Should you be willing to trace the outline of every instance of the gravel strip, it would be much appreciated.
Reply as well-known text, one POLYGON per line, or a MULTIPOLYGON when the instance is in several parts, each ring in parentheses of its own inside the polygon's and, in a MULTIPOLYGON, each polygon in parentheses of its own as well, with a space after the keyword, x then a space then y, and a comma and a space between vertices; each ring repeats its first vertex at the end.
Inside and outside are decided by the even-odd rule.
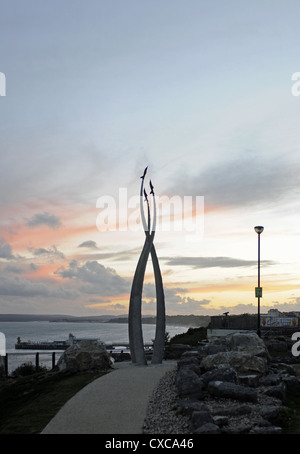
POLYGON ((178 399, 177 390, 175 384, 175 380, 177 369, 166 373, 162 378, 153 393, 148 405, 147 414, 144 423, 144 434, 190 434, 189 430, 190 418, 184 415, 178 414, 178 399))
MULTIPOLYGON (((192 434, 190 427, 191 417, 181 414, 179 410, 179 403, 180 399, 177 392, 175 381, 177 370, 173 370, 168 372, 164 375, 155 389, 148 404, 147 414, 144 423, 144 434, 192 434)), ((246 405, 251 408, 251 413, 246 415, 242 415, 234 417, 231 415, 228 427, 229 430, 242 425, 252 427, 257 421, 258 426, 261 419, 260 410, 261 412, 261 405, 281 405, 278 399, 266 396, 263 392, 264 388, 258 389, 258 403, 254 404, 247 402, 246 405)), ((217 409, 228 408, 228 406, 233 404, 242 405, 241 402, 230 399, 214 398, 208 395, 204 399, 199 401, 204 403, 213 415, 217 409)))

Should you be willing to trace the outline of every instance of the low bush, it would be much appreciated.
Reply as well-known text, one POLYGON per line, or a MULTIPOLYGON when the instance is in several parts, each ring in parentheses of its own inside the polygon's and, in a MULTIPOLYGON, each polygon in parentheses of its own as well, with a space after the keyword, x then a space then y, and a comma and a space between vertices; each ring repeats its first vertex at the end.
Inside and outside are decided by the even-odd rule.
POLYGON ((171 344, 185 344, 189 345, 194 346, 198 345, 199 342, 205 340, 207 337, 207 328, 205 327, 200 327, 198 328, 189 328, 187 332, 186 333, 178 334, 171 338, 169 342, 171 344))

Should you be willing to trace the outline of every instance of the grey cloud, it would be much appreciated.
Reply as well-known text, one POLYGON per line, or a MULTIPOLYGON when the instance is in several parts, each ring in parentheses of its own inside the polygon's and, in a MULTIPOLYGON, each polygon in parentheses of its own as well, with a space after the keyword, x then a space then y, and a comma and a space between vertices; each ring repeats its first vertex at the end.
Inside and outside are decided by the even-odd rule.
POLYGON ((9 263, 1 270, 2 272, 2 277, 4 277, 5 273, 15 274, 20 275, 29 271, 35 271, 38 269, 36 265, 32 263, 28 264, 30 265, 25 264, 21 264, 9 263))
MULTIPOLYGON (((160 260, 165 260, 167 265, 172 266, 190 266, 195 269, 202 268, 222 267, 223 268, 241 267, 256 266, 258 261, 252 260, 246 260, 227 257, 171 257, 165 257, 160 260)), ((270 265, 276 264, 274 262, 266 260, 260 262, 261 264, 270 265)))
POLYGON ((205 205, 218 206, 226 206, 230 207, 243 206, 254 204, 274 203, 291 195, 295 195, 295 191, 299 191, 300 175, 299 166, 289 162, 284 157, 273 159, 250 151, 246 151, 235 159, 229 157, 228 160, 219 162, 199 171, 196 175, 179 174, 175 179, 175 183, 168 188, 168 193, 182 195, 205 196, 205 205))
POLYGON ((60 275, 61 277, 72 280, 79 284, 79 288, 82 292, 92 294, 96 293, 102 296, 114 296, 126 293, 130 290, 130 282, 118 275, 114 269, 107 268, 95 261, 89 261, 82 265, 81 265, 75 260, 70 261, 69 268, 61 267, 54 273, 60 275))
POLYGON ((91 248, 98 249, 97 245, 95 241, 89 240, 90 241, 85 241, 78 246, 79 247, 91 248))
MULTIPOLYGON (((166 301, 171 302, 177 302, 181 301, 181 297, 180 294, 185 293, 189 290, 188 289, 180 287, 172 288, 164 287, 164 292, 166 301)), ((151 283, 148 283, 143 285, 143 296, 147 298, 155 298, 156 296, 156 292, 155 285, 151 283)))
POLYGON ((29 250, 36 256, 46 256, 44 255, 51 256, 55 256, 60 258, 64 258, 64 254, 60 251, 57 249, 55 245, 52 246, 52 247, 48 249, 44 248, 30 248, 29 250))
POLYGON ((31 227, 35 227, 41 225, 46 225, 52 228, 58 228, 61 224, 61 223, 58 217, 52 214, 46 212, 44 213, 38 213, 34 215, 31 219, 27 221, 27 225, 31 227))
POLYGON ((4 272, 12 273, 17 274, 22 274, 24 271, 23 267, 21 266, 9 264, 4 268, 4 272))
POLYGON ((4 239, 0 239, 0 258, 2 258, 10 260, 15 258, 12 253, 12 249, 10 245, 11 244, 6 243, 4 239))
MULTIPOLYGON (((181 295, 188 292, 188 289, 180 287, 172 288, 165 287, 164 290, 166 306, 168 311, 174 311, 177 313, 185 314, 190 313, 199 313, 199 310, 203 309, 207 309, 207 307, 210 303, 210 300, 206 299, 198 300, 181 295)), ((144 302, 147 309, 151 310, 155 310, 156 305, 155 294, 155 284, 145 284, 144 287, 143 297, 149 298, 144 302)))
POLYGON ((76 292, 60 287, 56 287, 53 283, 49 282, 43 282, 35 283, 37 282, 32 282, 26 279, 20 278, 17 276, 11 278, 5 277, 6 278, 0 277, 0 295, 10 296, 29 297, 55 297, 65 299, 72 299, 76 297, 76 292))
MULTIPOLYGON (((94 253, 93 252, 92 257, 94 260, 101 260, 110 259, 111 261, 115 261, 117 262, 130 260, 130 259, 138 257, 140 253, 140 248, 135 248, 133 249, 116 252, 98 253, 94 253)), ((81 257, 82 260, 87 260, 92 256, 90 255, 86 254, 82 254, 81 257)))

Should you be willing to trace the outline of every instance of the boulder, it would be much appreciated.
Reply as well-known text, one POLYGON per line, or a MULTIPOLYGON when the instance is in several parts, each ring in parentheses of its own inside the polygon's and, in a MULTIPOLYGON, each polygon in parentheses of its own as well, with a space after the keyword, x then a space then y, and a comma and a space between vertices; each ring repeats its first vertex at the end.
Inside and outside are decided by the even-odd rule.
POLYGON ((213 423, 206 423, 196 429, 193 433, 196 434, 212 434, 210 435, 217 434, 221 434, 221 430, 220 430, 219 426, 213 423))
POLYGON ((202 360, 200 365, 201 369, 208 371, 216 368, 222 365, 233 367, 237 371, 238 375, 242 375, 257 374, 262 375, 266 372, 267 364, 266 359, 261 357, 255 356, 249 353, 238 351, 230 351, 228 352, 222 352, 211 355, 209 355, 202 360))
POLYGON ((264 376, 260 378, 259 383, 260 385, 265 386, 273 386, 277 385, 281 382, 281 378, 279 374, 275 374, 273 373, 264 376))
POLYGON ((170 344, 165 347, 164 359, 180 359, 183 353, 188 351, 192 350, 192 347, 188 345, 184 344, 170 344))
POLYGON ((281 408, 279 406, 275 405, 262 405, 260 411, 261 417, 273 424, 280 423, 282 420, 281 408))
POLYGON ((211 413, 216 416, 224 416, 233 417, 246 415, 251 413, 251 407, 247 404, 230 404, 228 405, 214 408, 211 413))
POLYGON ((200 366, 201 359, 200 359, 195 356, 188 356, 182 355, 181 359, 179 360, 177 364, 177 368, 179 369, 182 367, 188 367, 193 370, 199 375, 201 375, 201 371, 200 366))
POLYGON ((230 336, 230 346, 231 350, 242 351, 252 355, 262 357, 266 359, 270 359, 269 355, 268 350, 263 340, 255 333, 249 332, 251 333, 235 333, 230 336))
POLYGON ((257 393, 254 389, 238 385, 234 383, 217 381, 211 381, 208 385, 208 390, 211 395, 220 398, 229 398, 240 401, 257 402, 257 393))
POLYGON ((296 376, 296 371, 294 367, 292 365, 280 362, 281 363, 276 364, 277 369, 281 372, 284 373, 289 374, 287 375, 292 375, 296 376))
POLYGON ((229 423, 229 417, 227 416, 214 416, 213 419, 215 424, 216 424, 220 427, 227 426, 229 423))
POLYGON ((235 434, 248 434, 252 427, 252 424, 242 422, 234 425, 225 426, 223 429, 222 427, 222 433, 230 435, 235 434))
POLYGON ((221 367, 221 366, 217 368, 209 371, 201 375, 201 378, 205 385, 206 385, 211 381, 221 381, 228 382, 237 383, 237 374, 236 370, 231 367, 221 367))
POLYGON ((191 422, 191 428, 193 431, 207 423, 214 423, 214 421, 209 411, 195 411, 192 413, 191 422))
POLYGON ((188 400, 182 400, 178 402, 179 407, 182 413, 186 415, 192 415, 193 412, 198 411, 209 411, 207 406, 203 403, 199 401, 187 399, 188 400))
POLYGON ((288 377, 283 377, 283 381, 286 387, 286 391, 290 393, 299 393, 300 389, 300 381, 299 377, 291 376, 286 376, 288 377))
POLYGON ((57 367, 58 367, 60 371, 65 371, 76 372, 94 370, 100 371, 109 369, 111 366, 111 361, 103 344, 99 342, 91 341, 82 341, 73 345, 63 352, 57 363, 57 367))
POLYGON ((259 383, 260 376, 256 374, 250 374, 246 375, 239 375, 238 380, 239 384, 245 386, 256 388, 258 387, 259 383))
POLYGON ((282 401, 283 402, 285 402, 286 398, 286 387, 284 383, 283 382, 278 385, 268 387, 263 393, 271 397, 274 397, 282 401))
POLYGON ((280 353, 284 352, 288 352, 288 345, 286 341, 275 339, 271 339, 273 340, 269 341, 267 347, 269 352, 280 352, 280 353))
POLYGON ((204 386, 203 382, 199 376, 191 367, 186 366, 178 369, 175 382, 178 392, 179 396, 183 397, 187 397, 200 398, 203 396, 203 390, 204 386))
POLYGON ((249 353, 256 356, 261 356, 269 360, 269 353, 264 341, 254 332, 234 332, 236 333, 229 334, 225 336, 211 339, 207 347, 207 354, 214 354, 220 352, 230 351, 232 350, 248 352, 249 353))
POLYGON ((258 426, 254 426, 249 432, 249 434, 265 434, 269 435, 274 434, 281 434, 282 430, 281 427, 273 426, 261 426, 263 427, 258 426))

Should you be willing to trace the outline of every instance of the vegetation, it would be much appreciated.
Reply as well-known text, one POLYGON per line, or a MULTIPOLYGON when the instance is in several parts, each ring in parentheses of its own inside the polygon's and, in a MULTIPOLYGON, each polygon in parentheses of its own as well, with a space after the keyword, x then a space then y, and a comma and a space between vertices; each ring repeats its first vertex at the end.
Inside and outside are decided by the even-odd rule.
MULTIPOLYGON (((32 362, 28 362, 22 364, 18 367, 12 372, 12 377, 17 377, 26 376, 34 374, 37 370, 35 365, 32 364, 32 362)), ((39 367, 38 371, 45 371, 46 373, 46 368, 39 367)))
POLYGON ((65 372, 50 371, 40 370, 34 373, 28 374, 30 367, 26 366, 23 371, 26 370, 25 374, 19 371, 18 378, 8 378, 0 380, 0 434, 39 434, 65 403, 82 388, 95 379, 107 372, 84 372, 73 374, 65 372))
MULTIPOLYGON (((283 434, 300 434, 300 392, 296 393, 290 393, 287 395, 286 408, 283 415, 284 421, 283 434)), ((297 376, 300 376, 300 364, 295 364, 292 366, 296 369, 297 376)))
POLYGON ((187 332, 186 333, 178 334, 171 338, 169 342, 169 344, 185 344, 189 345, 194 346, 198 345, 199 342, 206 339, 207 337, 207 328, 205 327, 200 327, 198 328, 189 328, 187 332))
MULTIPOLYGON (((192 327, 207 326, 210 322, 210 316, 186 315, 176 315, 172 316, 166 315, 166 325, 173 326, 181 326, 185 327, 186 326, 192 327)), ((128 323, 128 317, 116 317, 107 321, 109 323, 128 323)), ((142 318, 142 324, 156 324, 156 317, 147 316, 142 318)))

